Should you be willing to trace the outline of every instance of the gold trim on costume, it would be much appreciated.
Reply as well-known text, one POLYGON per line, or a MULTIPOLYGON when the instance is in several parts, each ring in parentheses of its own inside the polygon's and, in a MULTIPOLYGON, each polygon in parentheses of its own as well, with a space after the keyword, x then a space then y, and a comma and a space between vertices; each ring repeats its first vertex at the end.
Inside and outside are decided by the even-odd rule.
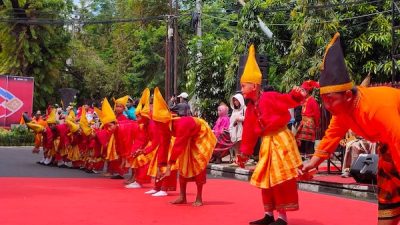
POLYGON ((348 82, 348 83, 336 85, 332 85, 321 87, 320 88, 320 94, 323 94, 332 93, 346 91, 352 89, 354 85, 353 84, 352 82, 348 82))
POLYGON ((322 158, 327 158, 325 159, 329 158, 329 155, 331 155, 327 152, 323 150, 315 150, 314 155, 315 156, 322 158))
POLYGON ((299 204, 297 203, 280 204, 274 205, 276 204, 269 203, 268 204, 264 204, 264 209, 265 211, 278 210, 282 209, 290 211, 298 210, 299 208, 299 204))
POLYGON ((325 51, 323 61, 321 65, 321 70, 324 70, 325 63, 325 59, 327 54, 329 50, 336 41, 338 37, 339 38, 340 37, 340 33, 337 32, 331 40, 327 46, 325 51))
POLYGON ((389 218, 396 217, 400 216, 400 207, 396 207, 398 208, 390 209, 378 210, 378 217, 381 218, 389 218))

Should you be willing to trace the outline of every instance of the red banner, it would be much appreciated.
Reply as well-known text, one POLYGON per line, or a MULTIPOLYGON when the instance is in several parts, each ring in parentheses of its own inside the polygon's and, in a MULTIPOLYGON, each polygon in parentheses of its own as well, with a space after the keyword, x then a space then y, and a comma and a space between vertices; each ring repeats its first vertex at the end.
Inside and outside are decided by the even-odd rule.
POLYGON ((20 120, 22 113, 27 112, 30 116, 32 113, 33 102, 34 80, 32 77, 26 77, 8 76, 4 75, 0 77, 0 126, 6 126, 8 127, 12 124, 18 124, 20 120))

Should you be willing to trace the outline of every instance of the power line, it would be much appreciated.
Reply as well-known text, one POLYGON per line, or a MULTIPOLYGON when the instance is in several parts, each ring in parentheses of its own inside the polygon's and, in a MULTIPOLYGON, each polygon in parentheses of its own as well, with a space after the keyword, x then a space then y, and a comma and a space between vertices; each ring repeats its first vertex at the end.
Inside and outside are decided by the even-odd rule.
MULTIPOLYGON (((337 21, 344 21, 356 19, 372 16, 379 14, 382 14, 386 13, 391 12, 391 10, 387 10, 385 11, 381 11, 373 13, 360 15, 358 16, 351 17, 339 19, 337 21)), ((224 19, 226 18, 217 17, 205 14, 205 13, 202 14, 215 19, 223 20, 231 22, 239 22, 235 20, 224 19)), ((265 25, 272 26, 287 26, 292 25, 287 23, 283 24, 276 24, 271 23, 265 25)), ((319 24, 335 22, 336 20, 330 20, 328 21, 316 21, 313 23, 318 24, 319 24)))
POLYGON ((80 24, 84 25, 91 24, 105 24, 118 23, 137 22, 141 21, 160 20, 158 21, 164 20, 168 18, 172 18, 174 16, 168 15, 162 15, 158 16, 153 16, 137 18, 116 19, 100 20, 89 20, 69 19, 65 20, 59 19, 55 19, 34 18, 36 19, 28 18, 0 18, 0 23, 12 23, 32 25, 57 25, 80 24))
POLYGON ((239 21, 227 19, 223 18, 210 15, 206 14, 207 13, 202 13, 202 15, 212 18, 221 20, 229 22, 233 22, 237 23, 239 21))
MULTIPOLYGON (((357 16, 345 18, 339 19, 336 21, 344 21, 357 19, 367 17, 386 13, 391 12, 391 10, 388 10, 384 11, 380 11, 375 13, 365 14, 357 16)), ((337 20, 330 20, 328 21, 316 21, 313 23, 317 24, 321 24, 334 22, 337 20)), ((265 25, 272 26, 288 26, 291 24, 267 24, 265 25)))
MULTIPOLYGON (((316 9, 336 8, 341 7, 352 7, 360 5, 377 3, 380 2, 385 1, 383 0, 374 0, 367 2, 364 0, 359 0, 361 1, 348 2, 335 4, 317 5, 300 5, 301 8, 316 9)), ((285 11, 290 11, 294 9, 295 8, 295 4, 290 2, 289 7, 272 7, 268 9, 264 10, 260 10, 260 12, 265 12, 267 13, 285 11)))
POLYGON ((362 0, 360 1, 350 2, 334 4, 322 5, 310 5, 305 7, 310 8, 316 8, 320 9, 331 8, 342 7, 349 6, 353 7, 354 6, 366 4, 370 4, 385 1, 383 0, 375 0, 368 2, 362 0))
MULTIPOLYGON (((82 25, 91 24, 101 24, 120 23, 133 22, 155 20, 165 20, 163 19, 174 17, 173 15, 161 15, 157 16, 152 16, 137 18, 120 18, 104 20, 91 20, 69 19, 64 19, 42 18, 0 18, 0 23, 13 23, 37 25, 43 25, 47 24, 52 25, 79 24, 84 24, 82 25)), ((384 0, 373 0, 375 1, 366 2, 360 1, 349 3, 334 4, 330 5, 316 6, 314 7, 335 7, 353 4, 366 4, 383 1, 384 0)), ((338 21, 343 21, 357 19, 385 13, 390 12, 390 10, 385 11, 377 12, 353 17, 338 19, 338 21)), ((233 20, 219 17, 211 15, 208 13, 202 13, 206 16, 211 18, 229 22, 238 22, 237 20, 233 20)), ((291 25, 286 23, 284 24, 275 24, 271 23, 265 25, 272 26, 286 26, 291 25)), ((334 22, 334 19, 329 21, 316 21, 315 23, 317 24, 334 22)), ((187 16, 192 14, 186 13, 188 14, 182 14, 179 16, 187 16)))

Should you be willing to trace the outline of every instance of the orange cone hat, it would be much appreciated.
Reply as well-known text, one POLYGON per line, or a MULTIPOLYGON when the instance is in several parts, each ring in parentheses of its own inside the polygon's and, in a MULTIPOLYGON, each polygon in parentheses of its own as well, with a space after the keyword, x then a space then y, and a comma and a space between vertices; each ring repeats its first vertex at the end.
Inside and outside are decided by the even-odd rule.
POLYGON ((26 123, 27 127, 33 130, 34 132, 38 133, 42 132, 45 128, 45 127, 39 124, 37 124, 33 122, 30 122, 26 123))
POLYGON ((107 99, 108 98, 104 98, 102 105, 102 109, 100 110, 97 108, 95 108, 95 112, 98 114, 99 118, 103 125, 104 125, 108 123, 114 122, 116 121, 116 117, 107 99))
POLYGON ((89 124, 89 120, 88 122, 86 115, 86 110, 83 106, 81 109, 82 111, 79 123, 80 127, 85 135, 88 136, 92 133, 92 130, 89 124))
POLYGON ((71 133, 74 133, 78 131, 79 129, 79 125, 74 122, 71 120, 66 120, 66 122, 69 128, 71 133))
POLYGON ((75 113, 73 109, 72 108, 69 112, 68 117, 67 115, 66 120, 75 121, 76 115, 75 117, 75 113))
POLYGON ((116 99, 114 99, 114 109, 116 105, 119 104, 123 105, 125 108, 128 101, 129 97, 127 94, 126 96, 116 99))
POLYGON ((240 82, 242 83, 246 83, 261 84, 262 76, 261 70, 260 69, 256 61, 255 46, 252 44, 249 49, 248 57, 246 63, 243 74, 242 74, 240 82))
POLYGON ((49 124, 56 124, 57 120, 56 122, 56 109, 52 109, 50 113, 47 118, 46 122, 49 124))
POLYGON ((140 115, 144 117, 150 118, 150 92, 149 88, 146 88, 143 92, 138 105, 135 112, 137 114, 135 115, 140 115))
POLYGON ((164 99, 161 93, 160 92, 158 87, 157 86, 154 90, 153 109, 152 120, 160 122, 165 123, 170 121, 172 116, 171 113, 168 108, 167 104, 164 99))

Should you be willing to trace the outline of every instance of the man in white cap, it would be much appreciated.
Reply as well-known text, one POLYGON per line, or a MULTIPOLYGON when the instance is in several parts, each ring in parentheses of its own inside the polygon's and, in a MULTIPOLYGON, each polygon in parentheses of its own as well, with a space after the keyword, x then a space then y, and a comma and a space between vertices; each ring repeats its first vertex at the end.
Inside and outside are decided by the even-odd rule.
POLYGON ((177 115, 181 117, 184 116, 189 116, 193 115, 191 113, 190 107, 188 103, 188 99, 189 95, 186 92, 182 92, 181 94, 177 96, 180 102, 169 109, 174 113, 179 114, 177 115))
POLYGON ((188 98, 188 94, 186 92, 182 92, 181 94, 176 97, 181 98, 182 98, 187 100, 188 98))

